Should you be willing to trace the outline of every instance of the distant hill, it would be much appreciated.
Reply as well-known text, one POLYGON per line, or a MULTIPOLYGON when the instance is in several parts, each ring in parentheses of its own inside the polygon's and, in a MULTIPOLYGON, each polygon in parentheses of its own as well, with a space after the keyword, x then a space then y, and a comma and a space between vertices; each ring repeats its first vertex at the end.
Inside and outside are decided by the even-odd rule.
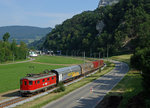
POLYGON ((52 28, 49 27, 47 28, 34 27, 30 26, 2 26, 4 27, 0 27, 0 39, 2 39, 3 35, 7 32, 11 33, 10 34, 10 39, 8 40, 12 41, 10 40, 15 39, 17 42, 18 44, 21 40, 22 41, 28 44, 34 41, 40 40, 40 39, 50 32, 51 32, 52 28))

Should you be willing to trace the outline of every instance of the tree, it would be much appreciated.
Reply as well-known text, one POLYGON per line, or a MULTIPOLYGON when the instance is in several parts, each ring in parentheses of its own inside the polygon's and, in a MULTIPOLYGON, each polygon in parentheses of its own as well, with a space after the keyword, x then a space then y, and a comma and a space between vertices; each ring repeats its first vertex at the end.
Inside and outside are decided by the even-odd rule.
POLYGON ((145 48, 140 50, 141 49, 137 49, 133 56, 131 58, 131 65, 132 67, 137 69, 141 71, 142 71, 143 81, 142 86, 143 84, 144 90, 145 92, 148 97, 150 97, 149 93, 150 91, 150 80, 149 82, 150 76, 150 48, 149 47, 145 48))
POLYGON ((1 63, 5 61, 5 52, 4 48, 1 48, 0 51, 0 61, 1 63))
POLYGON ((21 41, 20 44, 20 46, 18 50, 19 50, 19 58, 22 59, 26 59, 28 49, 27 48, 26 44, 25 43, 21 41))
POLYGON ((3 41, 7 42, 10 36, 10 35, 7 31, 3 36, 3 41))

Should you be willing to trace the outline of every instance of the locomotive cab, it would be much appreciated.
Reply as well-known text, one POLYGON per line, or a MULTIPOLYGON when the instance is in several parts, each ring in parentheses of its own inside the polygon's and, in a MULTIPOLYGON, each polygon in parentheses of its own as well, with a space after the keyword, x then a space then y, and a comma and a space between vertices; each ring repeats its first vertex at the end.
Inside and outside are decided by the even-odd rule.
POLYGON ((20 82, 20 90, 30 90, 34 89, 34 85, 33 87, 34 84, 34 81, 26 79, 21 79, 20 82))
POLYGON ((21 79, 20 82, 20 92, 22 96, 30 96, 30 94, 33 95, 31 94, 35 94, 41 91, 44 91, 53 86, 56 84, 56 74, 52 73, 47 73, 49 74, 36 74, 28 75, 28 76, 21 79))

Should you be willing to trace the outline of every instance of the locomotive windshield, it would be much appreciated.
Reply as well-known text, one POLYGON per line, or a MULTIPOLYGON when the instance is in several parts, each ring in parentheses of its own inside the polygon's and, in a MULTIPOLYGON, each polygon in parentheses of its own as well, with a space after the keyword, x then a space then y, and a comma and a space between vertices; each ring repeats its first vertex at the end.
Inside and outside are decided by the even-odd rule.
POLYGON ((29 81, 29 85, 32 85, 32 81, 29 81))

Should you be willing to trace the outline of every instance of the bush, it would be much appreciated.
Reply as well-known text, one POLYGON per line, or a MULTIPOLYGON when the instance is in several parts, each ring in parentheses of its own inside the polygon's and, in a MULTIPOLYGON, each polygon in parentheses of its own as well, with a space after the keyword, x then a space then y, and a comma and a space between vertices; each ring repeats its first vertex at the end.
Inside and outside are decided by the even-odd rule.
POLYGON ((106 62, 107 67, 111 67, 111 62, 107 61, 106 62))
POLYGON ((150 93, 149 95, 150 89, 150 80, 149 82, 150 76, 150 48, 143 48, 145 49, 137 50, 133 56, 131 58, 131 65, 132 67, 142 71, 143 80, 142 85, 143 83, 144 90, 147 96, 150 97, 150 93))
POLYGON ((65 87, 63 82, 61 82, 58 84, 58 88, 54 91, 55 93, 65 91, 65 87))

